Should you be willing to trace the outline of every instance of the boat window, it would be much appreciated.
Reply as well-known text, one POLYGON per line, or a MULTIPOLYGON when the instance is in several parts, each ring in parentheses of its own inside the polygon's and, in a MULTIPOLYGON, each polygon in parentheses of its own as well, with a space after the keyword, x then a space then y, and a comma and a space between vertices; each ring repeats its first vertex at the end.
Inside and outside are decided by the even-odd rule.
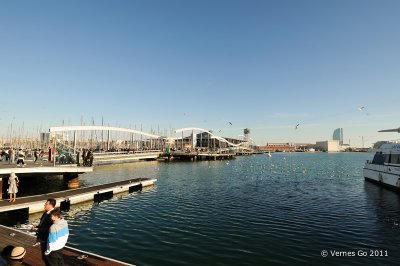
POLYGON ((390 155, 392 154, 384 154, 384 161, 385 163, 389 163, 390 161, 390 155))
POLYGON ((391 156, 390 163, 393 164, 400 164, 400 154, 392 154, 391 156))
POLYGON ((374 164, 383 165, 384 163, 384 157, 382 153, 376 153, 374 156, 373 161, 372 159, 372 164, 374 164))

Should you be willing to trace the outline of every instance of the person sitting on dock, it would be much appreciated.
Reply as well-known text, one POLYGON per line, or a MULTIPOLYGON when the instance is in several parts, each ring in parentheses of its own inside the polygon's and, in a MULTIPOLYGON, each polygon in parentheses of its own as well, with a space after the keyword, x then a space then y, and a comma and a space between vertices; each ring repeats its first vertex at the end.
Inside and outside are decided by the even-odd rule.
POLYGON ((8 246, 4 247, 1 253, 0 262, 0 266, 5 266, 9 265, 10 256, 12 251, 14 248, 14 246, 10 245, 6 245, 8 246))
POLYGON ((20 265, 24 265, 23 262, 24 257, 26 253, 26 249, 22 247, 18 246, 19 247, 14 247, 11 253, 10 258, 10 266, 20 265))
POLYGON ((56 200, 54 199, 48 199, 45 203, 44 208, 45 212, 43 214, 37 227, 33 228, 33 230, 37 232, 37 240, 41 247, 42 258, 45 262, 46 266, 48 266, 49 265, 46 259, 44 254, 47 249, 47 242, 49 234, 49 229, 53 222, 50 215, 56 204, 56 200))
POLYGON ((7 259, 3 257, 0 257, 0 266, 7 266, 8 264, 7 259))
POLYGON ((49 233, 48 240, 47 249, 44 254, 46 255, 46 260, 50 266, 55 266, 64 265, 64 261, 62 251, 68 240, 69 233, 68 224, 66 220, 61 218, 61 212, 59 208, 56 208, 50 213, 53 223, 50 228, 49 233))

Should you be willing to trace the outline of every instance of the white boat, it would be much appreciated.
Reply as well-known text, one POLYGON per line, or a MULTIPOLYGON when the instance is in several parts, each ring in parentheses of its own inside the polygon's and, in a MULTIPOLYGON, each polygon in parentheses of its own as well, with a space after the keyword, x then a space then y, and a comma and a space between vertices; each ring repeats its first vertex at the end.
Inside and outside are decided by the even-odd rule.
MULTIPOLYGON (((400 191, 400 141, 398 140, 396 141, 382 141, 375 143, 373 148, 374 152, 374 156, 372 160, 367 160, 364 166, 363 171, 364 176, 365 180, 373 182, 380 185, 395 189, 400 191)), ((382 130, 378 132, 400 132, 400 128, 397 129, 382 130)))

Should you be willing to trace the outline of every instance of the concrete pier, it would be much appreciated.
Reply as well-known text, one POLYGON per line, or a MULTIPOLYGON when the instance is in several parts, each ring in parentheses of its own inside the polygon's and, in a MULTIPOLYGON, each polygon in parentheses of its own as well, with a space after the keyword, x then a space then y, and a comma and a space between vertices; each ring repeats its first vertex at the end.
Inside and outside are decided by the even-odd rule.
POLYGON ((155 160, 162 154, 162 153, 163 152, 154 150, 155 151, 151 151, 119 152, 96 153, 94 153, 94 158, 93 165, 95 166, 113 164, 126 163, 142 161, 155 160))
POLYGON ((165 154, 162 156, 168 159, 166 160, 173 160, 175 159, 188 161, 205 160, 217 160, 234 159, 236 154, 234 153, 224 153, 202 152, 192 151, 188 152, 180 151, 174 151, 169 154, 165 154))

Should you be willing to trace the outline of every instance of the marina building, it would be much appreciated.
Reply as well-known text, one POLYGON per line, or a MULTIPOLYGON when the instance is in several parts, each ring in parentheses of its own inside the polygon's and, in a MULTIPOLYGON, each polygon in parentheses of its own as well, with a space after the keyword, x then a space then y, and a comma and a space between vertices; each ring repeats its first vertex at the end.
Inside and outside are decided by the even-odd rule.
POLYGON ((320 141, 316 142, 315 147, 318 150, 330 152, 340 152, 345 150, 345 149, 342 144, 341 146, 338 140, 329 140, 325 141, 320 141))
POLYGON ((332 136, 332 140, 320 141, 316 142, 315 149, 323 151, 332 152, 340 152, 345 151, 349 148, 349 144, 344 144, 343 141, 343 128, 339 128, 335 129, 332 136))

